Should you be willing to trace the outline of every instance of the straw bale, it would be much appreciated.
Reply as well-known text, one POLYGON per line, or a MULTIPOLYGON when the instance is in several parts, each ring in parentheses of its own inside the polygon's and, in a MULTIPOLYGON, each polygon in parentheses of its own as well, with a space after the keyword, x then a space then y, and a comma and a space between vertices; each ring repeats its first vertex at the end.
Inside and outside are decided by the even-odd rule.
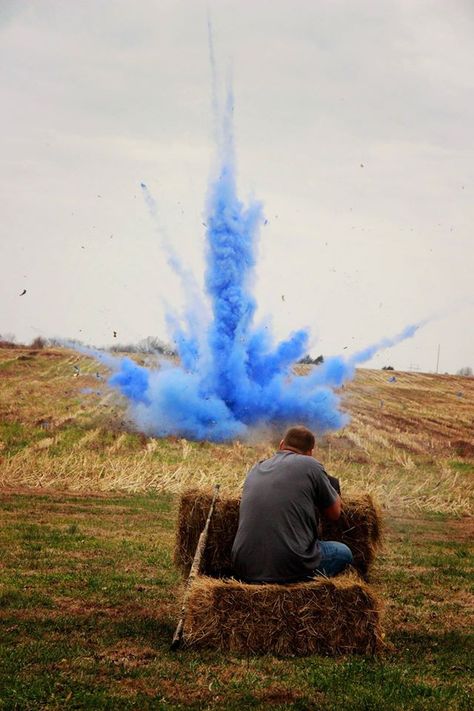
POLYGON ((381 511, 368 493, 360 496, 342 500, 342 510, 340 518, 335 522, 328 521, 323 519, 321 523, 321 539, 339 541, 345 543, 351 550, 354 558, 353 567, 366 579, 381 540, 382 528, 382 518, 381 511))
MULTIPOLYGON (((354 555, 354 567, 365 578, 373 561, 381 533, 381 516, 370 495, 364 495, 356 498, 343 499, 343 512, 337 522, 321 522, 321 539, 341 541, 348 545, 354 555)), ((206 548, 204 554, 202 568, 203 574, 214 577, 227 577, 232 574, 231 563, 231 549, 237 531, 240 499, 219 497, 211 520, 206 548)), ((180 502, 174 561, 184 576, 188 576, 200 533, 203 529, 212 499, 211 490, 189 489, 182 494, 180 502)))
MULTIPOLYGON (((219 577, 231 576, 231 550, 237 530, 239 513, 240 498, 225 498, 220 496, 216 501, 214 512, 210 522, 206 547, 203 555, 202 570, 204 574, 219 577)), ((188 576, 200 534, 204 527, 212 499, 212 490, 190 489, 184 492, 181 497, 178 518, 178 524, 174 558, 176 566, 181 570, 183 576, 188 576)))
POLYGON ((283 656, 322 654, 332 656, 351 653, 374 654, 382 647, 382 635, 380 623, 380 604, 374 592, 353 573, 330 579, 316 578, 309 582, 290 585, 250 585, 231 580, 220 580, 203 576, 197 576, 190 594, 184 633, 185 645, 193 647, 207 647, 238 654, 257 654, 270 653, 283 656))

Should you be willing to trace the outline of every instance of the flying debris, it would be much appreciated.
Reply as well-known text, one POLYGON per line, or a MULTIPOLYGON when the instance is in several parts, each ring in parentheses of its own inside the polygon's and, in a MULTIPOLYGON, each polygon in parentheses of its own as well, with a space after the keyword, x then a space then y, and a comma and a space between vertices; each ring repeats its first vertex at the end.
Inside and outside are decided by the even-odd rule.
POLYGON ((73 377, 78 377, 80 373, 80 368, 76 365, 73 366, 75 372, 74 373, 73 377))
POLYGON ((26 288, 25 290, 24 288, 23 291, 18 295, 21 296, 22 296, 26 294, 27 292, 26 288))
MULTIPOLYGON (((119 358, 105 352, 82 348, 80 352, 90 354, 112 371, 107 383, 128 399, 128 415, 135 428, 147 435, 156 437, 177 436, 195 440, 228 441, 246 438, 254 427, 275 425, 279 430, 288 423, 301 422, 320 433, 339 429, 349 423, 349 416, 342 408, 338 389, 355 375, 356 366, 369 360, 379 351, 414 335, 421 324, 410 325, 394 337, 383 338, 346 358, 340 355, 326 358, 306 375, 294 374, 293 367, 308 351, 310 330, 303 328, 294 331, 284 340, 275 343, 268 322, 256 323, 257 301, 251 289, 255 276, 257 235, 263 219, 261 203, 251 199, 246 206, 238 197, 232 127, 233 101, 229 92, 220 132, 217 169, 210 185, 205 219, 207 240, 207 266, 204 279, 206 300, 202 296, 192 272, 184 267, 172 247, 160 234, 170 265, 183 282, 188 305, 181 320, 172 312, 167 314, 170 337, 176 345, 179 360, 158 369, 141 366, 130 358, 119 358)), ((144 198, 153 217, 157 206, 143 183, 144 198)))

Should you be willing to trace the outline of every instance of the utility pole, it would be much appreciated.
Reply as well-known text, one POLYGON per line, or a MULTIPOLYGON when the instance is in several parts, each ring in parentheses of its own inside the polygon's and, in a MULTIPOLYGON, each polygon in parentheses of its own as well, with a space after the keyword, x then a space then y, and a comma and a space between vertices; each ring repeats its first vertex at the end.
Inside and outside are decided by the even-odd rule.
POLYGON ((440 349, 440 344, 438 344, 437 355, 436 370, 436 374, 438 374, 439 367, 440 349))

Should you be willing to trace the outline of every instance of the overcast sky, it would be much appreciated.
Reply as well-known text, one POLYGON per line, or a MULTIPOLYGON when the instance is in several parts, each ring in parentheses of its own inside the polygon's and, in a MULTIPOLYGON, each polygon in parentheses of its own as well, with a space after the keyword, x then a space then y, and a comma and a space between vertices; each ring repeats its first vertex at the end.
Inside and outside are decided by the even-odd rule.
POLYGON ((277 337, 306 324, 314 336, 313 354, 349 353, 428 316, 438 316, 409 341, 375 357, 370 365, 435 370, 439 343, 441 372, 474 365, 473 227, 474 223, 474 5, 471 0, 225 0, 204 3, 199 0, 80 0, 0 0, 0 196, 0 331, 28 341, 38 335, 72 337, 97 345, 112 344, 114 329, 120 342, 156 335, 166 338, 163 298, 178 306, 183 299, 141 195, 140 182, 145 181, 158 201, 161 224, 178 252, 202 282, 206 192, 214 156, 207 18, 209 7, 214 28, 218 67, 223 78, 231 66, 235 96, 235 127, 240 197, 254 195, 263 202, 268 224, 261 230, 255 289, 261 315, 271 314, 277 337))

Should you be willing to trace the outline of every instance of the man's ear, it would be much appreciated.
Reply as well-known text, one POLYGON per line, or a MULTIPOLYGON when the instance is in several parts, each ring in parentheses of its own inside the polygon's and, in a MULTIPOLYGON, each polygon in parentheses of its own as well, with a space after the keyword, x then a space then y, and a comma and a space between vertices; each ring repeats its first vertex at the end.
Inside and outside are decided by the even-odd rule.
POLYGON ((279 447, 280 450, 284 449, 283 448, 284 442, 283 438, 280 442, 279 447))

